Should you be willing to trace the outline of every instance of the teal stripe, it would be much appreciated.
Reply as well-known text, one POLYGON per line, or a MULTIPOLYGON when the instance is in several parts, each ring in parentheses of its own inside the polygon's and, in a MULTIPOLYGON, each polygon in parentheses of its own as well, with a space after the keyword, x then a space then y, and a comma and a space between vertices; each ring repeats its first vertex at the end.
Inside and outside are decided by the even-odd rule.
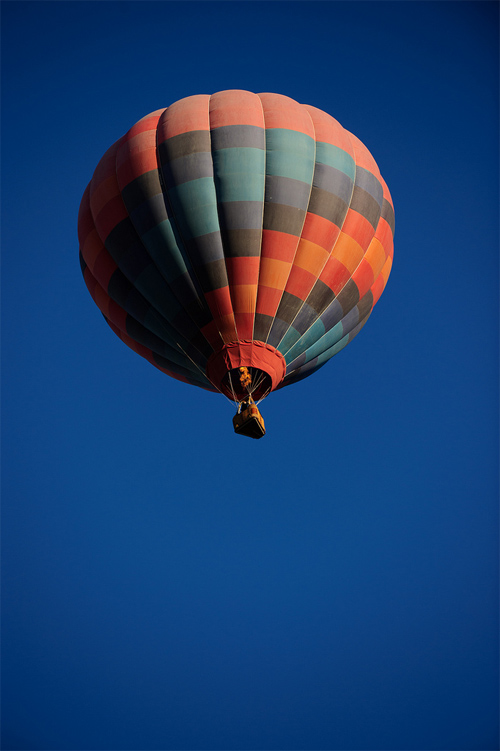
POLYGON ((212 155, 215 175, 218 199, 222 203, 234 201, 256 201, 261 203, 264 199, 265 177, 265 152, 261 149, 246 147, 233 147, 214 151, 212 155))
MULTIPOLYGON (((312 346, 325 335, 325 327, 322 321, 319 318, 296 342, 285 355, 286 363, 290 363, 310 347, 312 346)), ((284 351, 283 343, 280 343, 280 351, 284 351)))
MULTIPOLYGON (((317 362, 319 366, 327 362, 330 358, 337 354, 349 343, 349 335, 346 335, 338 342, 320 355, 319 354, 317 362)), ((306 359, 309 360, 309 357, 306 359)))
POLYGON ((277 128, 266 130, 266 173, 270 175, 290 178, 307 183, 311 183, 314 171, 315 149, 315 142, 313 138, 297 131, 277 128))
POLYGON ((344 173, 354 181, 356 170, 354 159, 346 152, 338 147, 324 142, 317 142, 316 147, 316 162, 333 167, 344 173))
POLYGON ((182 311, 185 316, 185 311, 174 296, 164 280, 159 274, 155 266, 151 262, 134 281, 134 285, 162 316, 168 320, 173 320, 182 311))
POLYGON ((344 330, 342 321, 340 321, 329 331, 320 338, 308 344, 309 335, 313 327, 305 334, 300 344, 300 348, 302 352, 306 351, 306 362, 320 356, 323 352, 327 351, 338 343, 344 335, 344 330))
POLYGON ((164 277, 168 282, 172 282, 180 276, 189 272, 175 236, 171 221, 167 219, 155 226, 147 232, 143 234, 141 238, 149 254, 164 277))
MULTIPOLYGON (((341 340, 344 335, 344 330, 342 321, 338 322, 335 326, 326 333, 324 325, 321 320, 317 320, 290 350, 286 353, 285 358, 287 365, 291 363, 302 354, 306 351, 306 363, 319 356, 326 350, 334 346, 341 340)), ((282 343, 280 343, 280 351, 283 351, 282 343)))
MULTIPOLYGON (((173 350, 178 351, 183 359, 189 360, 182 350, 190 351, 190 346, 188 342, 164 320, 163 321, 159 313, 154 307, 150 307, 146 313, 143 320, 142 325, 147 329, 154 333, 161 340, 173 350)), ((200 358, 204 359, 201 353, 200 358)))
POLYGON ((291 358, 287 359, 290 351, 292 350, 292 348, 301 337, 300 332, 292 326, 290 326, 285 335, 281 341, 279 345, 280 352, 283 354, 288 365, 294 358, 297 355, 293 354, 291 358))
MULTIPOLYGON (((316 343, 325 335, 325 327, 322 321, 319 318, 300 338, 299 340, 286 355, 286 358, 290 358, 290 362, 316 343)), ((280 345, 280 351, 282 351, 281 344, 280 345)))
POLYGON ((190 239, 202 236, 219 230, 216 195, 213 177, 204 177, 181 184, 169 190, 168 195, 178 225, 183 238, 190 239))
POLYGON ((264 176, 259 174, 238 173, 219 175, 216 183, 217 187, 218 201, 222 203, 237 201, 249 201, 262 203, 264 200, 264 189, 265 185, 264 176))

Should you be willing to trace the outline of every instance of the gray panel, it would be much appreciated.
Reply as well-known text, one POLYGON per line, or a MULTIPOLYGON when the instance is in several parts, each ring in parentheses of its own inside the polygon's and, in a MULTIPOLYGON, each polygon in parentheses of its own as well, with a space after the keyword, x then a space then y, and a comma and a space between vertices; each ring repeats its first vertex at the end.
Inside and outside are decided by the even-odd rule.
POLYGON ((264 314, 256 313, 255 317, 254 328, 254 332, 253 336, 254 340, 261 341, 265 342, 270 329, 274 319, 270 316, 264 314))
MULTIPOLYGON (((131 222, 129 217, 127 217, 115 225, 108 235, 104 243, 106 248, 111 256, 119 266, 119 259, 123 256, 127 249, 135 244, 141 246, 143 255, 147 256, 145 249, 139 241, 137 234, 131 222)), ((141 255, 141 250, 138 249, 139 255, 141 255)))
POLYGON ((223 259, 222 239, 220 231, 216 231, 199 237, 190 239, 187 243, 187 249, 189 257, 193 267, 198 267, 216 260, 223 259))
POLYGON ((277 346, 284 336, 289 327, 289 323, 280 319, 281 318, 276 317, 271 328, 267 341, 267 343, 273 346, 277 347, 277 346))
POLYGON ((343 334, 345 335, 351 332, 356 325, 359 321, 359 311, 357 306, 356 306, 350 310, 342 320, 343 334))
POLYGON ((381 216, 386 220, 390 227, 394 236, 395 226, 395 220, 394 211, 392 206, 385 198, 383 203, 381 216))
POLYGON ((302 230, 306 212, 300 209, 273 203, 267 203, 264 208, 263 228, 265 229, 283 232, 300 237, 302 230))
POLYGON ((167 359, 173 364, 177 364, 191 372, 198 373, 197 369, 183 353, 178 348, 174 348, 154 334, 134 318, 130 315, 126 315, 126 333, 135 341, 151 350, 153 352, 158 354, 162 357, 167 359))
POLYGON ((306 209, 309 202, 311 188, 310 184, 290 178, 277 176, 266 176, 265 189, 265 203, 277 203, 301 209, 306 209))
POLYGON ((171 188, 196 179, 206 177, 213 177, 213 166, 211 153, 207 152, 200 152, 187 155, 166 163, 163 168, 163 175, 167 189, 171 188))
POLYGON ((318 279, 315 283, 313 288, 306 299, 306 301, 319 316, 324 311, 326 307, 332 303, 335 298, 335 294, 332 289, 325 284, 325 283, 318 279))
MULTIPOLYGON (((150 309, 150 305, 141 294, 133 286, 123 274, 120 269, 116 269, 109 280, 108 287, 106 291, 110 298, 116 302, 125 310, 140 322, 144 322, 146 316, 150 309)), ((154 328, 153 331, 158 332, 158 329, 154 328)))
POLYGON ((284 291, 276 314, 276 318, 279 318, 284 321, 290 326, 303 302, 302 299, 288 292, 284 291))
POLYGON ((350 279, 338 295, 337 300, 343 308, 344 315, 358 303, 359 299, 359 291, 357 286, 353 280, 350 279))
POLYGON ((356 169, 355 182, 357 186, 370 194, 378 204, 380 206, 382 205, 383 197, 383 188, 379 180, 369 171, 357 165, 356 169))
POLYGON ((192 131, 174 136, 170 138, 158 145, 158 150, 160 161, 162 165, 169 161, 191 154, 199 152, 211 152, 211 146, 210 131, 200 130, 198 131, 192 131))
POLYGON ((292 363, 288 366, 287 371, 290 375, 290 378, 285 379, 287 383, 292 383, 301 380, 309 375, 317 369, 325 364, 324 362, 318 367, 318 357, 315 358, 302 367, 297 367, 302 361, 302 354, 292 363))
POLYGON ((251 230, 261 230, 262 226, 263 210, 263 202, 259 201, 232 201, 218 204, 218 209, 225 228, 228 230, 246 229, 251 230))
POLYGON ((228 286, 228 281, 225 263, 225 259, 221 259, 199 265, 195 265, 194 272, 204 292, 208 292, 228 286))
POLYGON ((350 208, 363 216, 372 226, 376 231, 380 216, 380 207, 376 200, 367 192, 355 185, 351 202, 350 208))
POLYGON ((348 210, 348 205, 343 200, 329 192, 313 187, 308 208, 308 212, 322 217, 330 221, 340 228, 341 228, 348 210))
POLYGON ((226 231, 221 226, 221 234, 225 258, 238 257, 256 257, 260 256, 262 234, 260 230, 252 230, 240 229, 226 231))
POLYGON ((359 311, 359 318, 360 320, 368 315, 368 314, 373 307, 373 294, 371 290, 368 291, 363 297, 358 304, 357 307, 359 311))
POLYGON ((336 298, 324 311, 321 315, 320 318, 325 328, 325 331, 328 331, 332 328, 343 318, 344 312, 340 303, 336 298))
POLYGON ((343 172, 331 166, 319 163, 316 163, 314 172, 313 185, 315 187, 333 194, 348 204, 350 200, 353 188, 353 181, 343 172))
POLYGON ((305 302, 293 322, 293 328, 297 330, 302 336, 311 326, 316 320, 319 314, 311 307, 305 302))
POLYGON ((212 129, 211 132, 211 138, 212 150, 216 150, 225 148, 242 147, 258 148, 264 150, 266 146, 264 128, 250 125, 235 124, 212 129))
POLYGON ((162 222, 168 219, 165 204, 165 199, 163 193, 144 198, 144 202, 139 205, 132 211, 127 204, 127 208, 131 219, 139 235, 142 236, 147 232, 155 227, 162 222))
POLYGON ((371 314, 371 311, 366 317, 361 320, 349 335, 348 343, 350 343, 355 336, 359 333, 364 326, 368 320, 371 314))
POLYGON ((159 174, 158 170, 152 170, 136 178, 121 190, 121 194, 128 211, 130 215, 131 213, 146 200, 162 192, 159 174))
POLYGON ((183 377, 189 380, 189 382, 213 390, 212 384, 206 378, 203 373, 196 369, 194 372, 188 370, 177 365, 173 365, 170 361, 159 354, 153 351, 153 358, 156 364, 163 368, 183 377))

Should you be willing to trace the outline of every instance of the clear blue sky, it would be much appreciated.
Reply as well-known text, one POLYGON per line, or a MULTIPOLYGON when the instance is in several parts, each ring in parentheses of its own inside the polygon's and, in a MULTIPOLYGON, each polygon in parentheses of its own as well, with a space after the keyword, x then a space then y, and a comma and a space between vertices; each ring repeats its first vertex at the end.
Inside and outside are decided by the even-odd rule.
POLYGON ((8 2, 2 2, 3 537, 2 632, 2 749, 9 750, 297 749, 490 751, 498 748, 498 6, 497 2, 8 2), (76 222, 80 198, 102 153, 138 119, 185 96, 233 88, 277 92, 327 111, 368 145, 395 199, 395 261, 390 281, 367 326, 349 346, 312 377, 274 395, 262 404, 268 434, 259 442, 233 435, 231 405, 223 398, 169 379, 125 347, 104 323, 80 276, 76 222))

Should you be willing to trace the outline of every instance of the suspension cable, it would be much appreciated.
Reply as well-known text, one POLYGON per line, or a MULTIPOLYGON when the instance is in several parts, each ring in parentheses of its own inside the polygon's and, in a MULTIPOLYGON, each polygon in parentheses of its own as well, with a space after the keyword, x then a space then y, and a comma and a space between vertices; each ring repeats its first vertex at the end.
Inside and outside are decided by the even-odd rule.
POLYGON ((231 391, 233 395, 234 402, 237 406, 239 404, 239 400, 237 399, 235 391, 233 387, 231 374, 231 370, 229 370, 228 373, 228 378, 231 391))

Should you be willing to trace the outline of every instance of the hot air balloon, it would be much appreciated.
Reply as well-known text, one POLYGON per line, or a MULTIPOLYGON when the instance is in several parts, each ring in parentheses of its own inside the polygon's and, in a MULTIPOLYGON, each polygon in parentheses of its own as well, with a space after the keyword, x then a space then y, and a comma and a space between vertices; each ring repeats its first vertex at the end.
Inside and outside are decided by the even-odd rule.
POLYGON ((225 395, 237 404, 234 431, 257 438, 266 432, 257 403, 274 391, 313 374, 355 337, 368 319, 387 282, 393 258, 394 211, 390 193, 371 154, 363 144, 327 113, 279 94, 229 90, 210 95, 189 96, 143 117, 103 155, 83 196, 78 221, 81 266, 87 288, 115 335, 164 373, 183 382, 225 395))

